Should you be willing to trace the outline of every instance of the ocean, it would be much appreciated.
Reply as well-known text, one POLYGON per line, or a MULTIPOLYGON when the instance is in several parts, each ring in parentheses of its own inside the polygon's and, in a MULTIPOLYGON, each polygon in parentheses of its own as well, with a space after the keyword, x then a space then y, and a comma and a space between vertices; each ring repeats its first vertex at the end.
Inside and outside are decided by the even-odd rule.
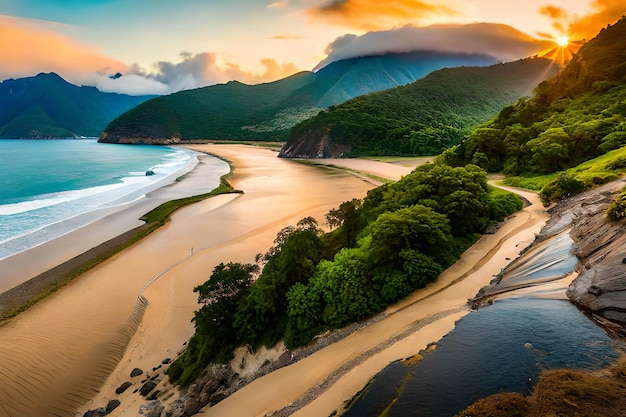
POLYGON ((180 176, 194 168, 198 161, 196 152, 186 149, 144 145, 127 146, 97 143, 96 139, 64 140, 0 140, 0 260, 51 240, 96 220, 104 215, 105 209, 113 209, 143 197, 149 192, 173 182, 180 176), (150 169, 155 175, 145 175, 150 169))

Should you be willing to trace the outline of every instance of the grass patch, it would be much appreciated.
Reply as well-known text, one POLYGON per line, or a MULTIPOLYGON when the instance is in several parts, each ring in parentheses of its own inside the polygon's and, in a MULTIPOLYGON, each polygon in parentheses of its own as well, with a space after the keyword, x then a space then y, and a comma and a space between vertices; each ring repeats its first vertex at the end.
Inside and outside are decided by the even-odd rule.
POLYGON ((553 174, 530 177, 515 176, 506 178, 502 181, 504 185, 527 189, 534 191, 539 191, 547 184, 553 180, 557 177, 559 173, 553 173, 553 174))
POLYGON ((622 360, 606 372, 592 373, 579 370, 563 369, 546 371, 541 374, 539 381, 531 394, 525 397, 520 394, 512 393, 500 393, 481 399, 460 413, 455 417, 479 417, 488 416, 511 417, 558 416, 585 417, 604 416, 621 416, 626 408, 626 384, 624 384, 624 371, 626 367, 626 360, 622 360))
POLYGON ((545 186, 553 181, 560 175, 564 173, 571 176, 584 184, 587 189, 610 182, 617 180, 626 174, 626 146, 625 146, 593 159, 585 162, 575 167, 562 171, 545 175, 531 176, 518 176, 508 177, 503 180, 503 184, 536 191, 540 191, 545 186))

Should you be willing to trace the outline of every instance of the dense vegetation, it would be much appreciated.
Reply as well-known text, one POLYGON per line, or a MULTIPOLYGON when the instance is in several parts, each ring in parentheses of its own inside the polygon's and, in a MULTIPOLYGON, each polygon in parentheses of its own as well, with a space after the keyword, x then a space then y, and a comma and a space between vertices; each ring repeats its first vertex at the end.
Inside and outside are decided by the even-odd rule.
POLYGON ((235 346, 246 345, 256 348, 262 345, 272 346, 282 339, 290 348, 306 344, 317 334, 373 315, 399 299, 435 280, 441 271, 453 263, 488 225, 521 208, 522 203, 516 195, 502 192, 491 192, 484 170, 472 165, 454 168, 441 164, 427 164, 418 168, 398 182, 387 184, 370 191, 364 200, 348 200, 326 215, 326 221, 333 230, 324 234, 313 217, 304 218, 294 227, 288 227, 279 232, 272 248, 257 257, 255 264, 223 263, 216 266, 208 281, 194 289, 202 306, 194 315, 196 331, 184 353, 172 365, 168 373, 172 379, 186 385, 211 361, 224 362, 230 360, 235 346))
MULTIPOLYGON (((446 149, 459 143, 474 127, 492 117, 506 105, 531 92, 538 82, 555 73, 557 69, 552 61, 545 59, 528 59, 515 62, 484 67, 449 68, 436 71, 409 85, 359 97, 321 112, 316 116, 293 127, 289 140, 281 152, 282 157, 316 157, 318 145, 310 146, 305 142, 326 142, 341 149, 346 156, 389 155, 437 155, 446 149)), ((331 151, 329 156, 337 156, 331 151)))
POLYGON ((334 62, 316 72, 302 72, 275 82, 255 85, 248 85, 235 81, 225 84, 184 91, 151 100, 124 114, 109 124, 102 137, 103 141, 115 142, 122 138, 150 138, 160 140, 176 137, 183 140, 196 139, 241 139, 275 141, 286 140, 292 125, 313 115, 323 108, 343 102, 356 96, 406 84, 424 76, 433 70, 447 66, 474 65, 490 65, 494 59, 487 56, 420 51, 407 53, 355 58, 334 62))
POLYGON ((46 74, 42 73, 34 77, 6 80, 0 84, 0 138, 30 138, 75 137, 82 136, 97 137, 110 121, 124 112, 154 96, 134 96, 112 93, 103 93, 92 87, 80 87, 70 84, 54 73, 46 74))
MULTIPOLYGON (((543 82, 537 87, 532 98, 519 100, 516 104, 506 107, 493 119, 475 130, 460 145, 444 154, 444 160, 453 165, 463 165, 471 162, 491 171, 503 171, 509 175, 532 176, 559 172, 626 145, 626 17, 602 30, 597 37, 585 44, 557 77, 543 82)), ((604 178, 588 178, 584 181, 574 176, 559 175, 550 183, 544 193, 549 201, 603 182, 604 178)))

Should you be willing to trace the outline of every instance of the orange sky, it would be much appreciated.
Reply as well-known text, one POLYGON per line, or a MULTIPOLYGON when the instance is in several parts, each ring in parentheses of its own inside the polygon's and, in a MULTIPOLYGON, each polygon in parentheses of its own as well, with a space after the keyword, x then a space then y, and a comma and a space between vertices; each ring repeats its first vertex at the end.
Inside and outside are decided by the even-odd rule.
POLYGON ((367 48, 405 49, 413 46, 467 50, 484 48, 485 53, 500 54, 499 59, 512 59, 542 45, 537 39, 554 38, 566 32, 574 39, 591 38, 603 27, 614 22, 626 12, 624 0, 527 0, 523 2, 499 0, 383 0, 231 0, 227 2, 206 0, 1 0, 0 5, 0 80, 55 71, 73 83, 93 85, 108 91, 163 93, 236 79, 250 84, 278 79, 300 70, 311 70, 331 52, 330 61, 358 53, 368 53, 367 48), (465 28, 447 36, 442 31, 426 28, 433 24, 465 24, 477 22, 501 23, 513 27, 504 31, 503 26, 489 25, 479 42, 468 42, 465 28), (506 42, 524 45, 513 52, 506 42), (117 72, 125 75, 113 81, 108 76, 117 72))

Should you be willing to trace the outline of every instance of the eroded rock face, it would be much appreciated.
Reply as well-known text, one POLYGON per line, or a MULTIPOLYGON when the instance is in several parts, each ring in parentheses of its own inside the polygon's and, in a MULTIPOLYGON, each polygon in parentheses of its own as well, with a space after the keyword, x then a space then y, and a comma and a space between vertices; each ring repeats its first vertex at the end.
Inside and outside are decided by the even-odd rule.
POLYGON ((282 148, 278 156, 284 158, 338 158, 346 156, 350 150, 350 146, 332 143, 330 137, 330 129, 326 127, 315 129, 305 133, 300 136, 292 136, 285 144, 282 148))
POLYGON ((606 219, 605 211, 609 204, 614 201, 617 193, 626 183, 622 180, 595 189, 574 198, 557 209, 559 216, 572 218, 572 227, 571 235, 575 242, 574 254, 580 259, 580 273, 567 290, 567 295, 570 300, 582 308, 611 320, 626 325, 626 222, 611 222, 606 219))
POLYGON ((195 383, 190 385, 185 393, 178 399, 169 405, 165 411, 165 415, 169 417, 178 417, 191 416, 199 412, 201 408, 217 403, 237 389, 237 381, 239 377, 229 365, 211 364, 205 370, 195 383))

